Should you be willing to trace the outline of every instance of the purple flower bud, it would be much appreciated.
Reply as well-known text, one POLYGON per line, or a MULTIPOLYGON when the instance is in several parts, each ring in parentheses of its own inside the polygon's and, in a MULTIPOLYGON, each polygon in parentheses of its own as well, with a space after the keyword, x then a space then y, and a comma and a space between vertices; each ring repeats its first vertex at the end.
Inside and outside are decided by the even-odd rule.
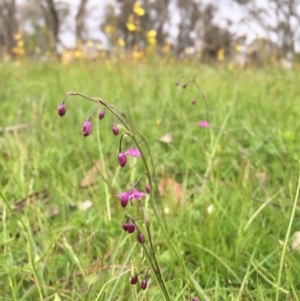
POLYGON ((64 103, 61 103, 58 107, 57 112, 58 110, 58 113, 61 117, 65 115, 66 111, 66 105, 65 107, 64 103))
POLYGON ((126 224, 123 224, 122 229, 123 227, 123 230, 127 232, 128 230, 128 223, 124 223, 126 224))
POLYGON ((138 279, 138 275, 135 275, 131 277, 130 283, 133 285, 135 285, 137 283, 138 279))
POLYGON ((191 105, 192 105, 196 104, 196 100, 197 101, 195 98, 191 100, 191 105))
POLYGON ((178 81, 174 84, 177 86, 179 86, 180 82, 178 81))
POLYGON ((139 242, 143 244, 145 241, 145 237, 143 233, 139 231, 138 233, 138 237, 137 237, 139 242))
POLYGON ((128 204, 128 197, 121 197, 120 200, 121 205, 124 209, 128 204))
POLYGON ((130 222, 132 223, 128 223, 127 227, 128 229, 128 233, 133 233, 134 232, 136 228, 134 223, 130 222))
POLYGON ((82 129, 82 133, 85 137, 91 134, 92 130, 92 124, 90 120, 91 119, 87 119, 84 123, 82 129))
POLYGON ((147 183, 145 189, 148 194, 150 193, 150 185, 148 184, 147 183))
POLYGON ((102 109, 99 113, 98 117, 100 118, 98 119, 103 119, 105 115, 105 111, 103 110, 102 109))
POLYGON ((115 136, 116 134, 116 137, 119 133, 119 129, 117 125, 115 123, 112 128, 112 130, 115 136))
POLYGON ((197 297, 194 297, 190 300, 193 301, 199 301, 201 300, 197 297))
POLYGON ((118 156, 118 160, 119 164, 122 168, 126 165, 127 159, 126 155, 124 153, 120 152, 119 152, 118 156))
POLYGON ((184 90, 187 86, 187 83, 186 83, 182 85, 182 87, 184 90))
POLYGON ((147 288, 147 280, 145 279, 143 279, 141 283, 141 289, 144 290, 147 288))

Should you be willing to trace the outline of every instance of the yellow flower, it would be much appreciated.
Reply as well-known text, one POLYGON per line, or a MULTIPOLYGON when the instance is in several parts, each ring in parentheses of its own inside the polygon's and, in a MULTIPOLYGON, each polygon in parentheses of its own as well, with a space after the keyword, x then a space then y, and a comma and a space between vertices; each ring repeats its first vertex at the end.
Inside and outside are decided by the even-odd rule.
POLYGON ((123 45, 124 47, 126 43, 125 43, 124 39, 120 38, 118 38, 117 42, 119 46, 123 47, 123 45))
POLYGON ((137 14, 139 16, 143 16, 145 14, 145 10, 141 7, 139 1, 136 1, 133 8, 133 12, 137 14))
POLYGON ((157 44, 156 43, 156 40, 154 36, 154 38, 152 37, 148 37, 147 40, 148 44, 153 45, 157 44))
POLYGON ((157 34, 158 33, 154 30, 150 30, 147 34, 148 38, 155 38, 157 34))
POLYGON ((238 53, 239 52, 242 50, 242 45, 238 44, 236 46, 235 44, 235 49, 238 53))
POLYGON ((126 26, 129 31, 135 31, 136 29, 136 25, 132 23, 128 22, 127 21, 126 26))
POLYGON ((22 48, 24 47, 24 41, 20 40, 17 42, 17 47, 22 48))
POLYGON ((82 56, 82 52, 79 50, 75 50, 74 55, 77 59, 78 58, 82 56))
POLYGON ((219 61, 223 61, 225 57, 224 51, 225 50, 221 48, 221 49, 218 50, 217 57, 219 61))
POLYGON ((115 28, 114 27, 110 25, 106 25, 104 29, 105 32, 107 33, 111 33, 115 32, 115 28))
POLYGON ((166 43, 163 47, 162 49, 163 53, 168 53, 170 50, 170 44, 168 43, 166 43))

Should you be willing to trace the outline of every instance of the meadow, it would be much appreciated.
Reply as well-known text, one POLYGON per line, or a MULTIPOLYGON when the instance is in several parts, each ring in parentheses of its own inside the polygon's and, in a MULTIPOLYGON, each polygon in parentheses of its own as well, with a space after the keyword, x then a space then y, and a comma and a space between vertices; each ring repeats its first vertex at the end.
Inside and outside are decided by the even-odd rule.
MULTIPOLYGON (((76 96, 69 97, 66 102, 67 112, 62 118, 57 113, 57 108, 68 91, 76 91, 92 97, 99 97, 121 109, 147 140, 156 170, 156 180, 159 184, 161 197, 156 199, 160 219, 164 222, 171 242, 184 263, 184 269, 171 248, 149 205, 149 197, 145 201, 150 221, 154 246, 165 283, 172 300, 241 300, 300 300, 300 242, 296 232, 300 230, 299 192, 300 72, 273 67, 254 69, 228 68, 184 62, 150 60, 144 61, 75 62, 65 66, 55 62, 36 63, 30 62, 0 64, 0 171, 0 247, 0 300, 115 300, 164 300, 151 269, 148 276, 148 288, 142 291, 138 285, 130 285, 129 279, 137 269, 149 266, 143 250, 134 236, 123 231, 124 211, 115 195, 133 184, 143 171, 140 158, 128 158, 127 166, 119 168, 117 158, 120 136, 113 135, 111 129, 115 121, 114 116, 108 112, 102 120, 92 116, 93 132, 85 138, 81 132, 83 123, 94 108, 94 104, 76 96), (209 127, 199 127, 199 120, 208 121, 209 127)), ((128 209, 138 215, 136 207, 130 205, 128 209)))

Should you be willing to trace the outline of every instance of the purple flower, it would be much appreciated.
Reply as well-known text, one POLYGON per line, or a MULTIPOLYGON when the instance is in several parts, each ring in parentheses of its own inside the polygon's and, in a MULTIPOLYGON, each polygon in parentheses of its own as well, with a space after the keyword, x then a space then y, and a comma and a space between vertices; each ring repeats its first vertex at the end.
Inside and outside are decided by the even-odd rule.
POLYGON ((146 195, 146 193, 142 192, 139 191, 134 188, 131 190, 131 198, 137 199, 137 200, 142 198, 143 197, 147 196, 146 195))
POLYGON ((134 223, 130 222, 129 224, 128 222, 128 230, 127 228, 128 233, 133 233, 135 231, 136 227, 134 223))
POLYGON ((115 123, 112 128, 112 130, 115 136, 116 134, 116 137, 119 133, 119 129, 117 125, 115 123))
POLYGON ((128 203, 128 202, 130 199, 130 194, 127 192, 122 192, 116 195, 117 196, 118 196, 120 203, 122 207, 126 207, 128 203))
POLYGON ((145 189, 148 194, 150 193, 150 186, 147 182, 145 189))
POLYGON ((90 120, 91 119, 87 119, 84 123, 82 129, 82 133, 85 137, 91 134, 92 130, 92 124, 90 120))
POLYGON ((203 120, 201 121, 199 121, 198 125, 203 128, 205 128, 209 127, 209 123, 207 121, 203 120))
POLYGON ((118 156, 118 160, 119 164, 122 168, 126 165, 127 159, 126 154, 125 154, 121 152, 119 152, 118 156))
POLYGON ((130 283, 133 285, 135 285, 137 283, 138 279, 138 275, 135 275, 131 277, 130 283))
POLYGON ((125 155, 128 155, 136 157, 140 157, 141 154, 140 153, 139 149, 135 148, 132 148, 128 149, 126 152, 125 150, 125 155))
POLYGON ((143 291, 144 290, 147 288, 147 280, 145 279, 143 279, 141 283, 141 287, 143 291))
POLYGON ((138 200, 146 196, 146 193, 142 192, 139 191, 134 188, 126 192, 122 192, 116 195, 119 199, 122 206, 122 207, 126 207, 129 201, 134 198, 134 199, 138 200))
POLYGON ((105 111, 103 110, 102 109, 99 113, 98 117, 100 118, 98 119, 103 119, 105 115, 105 111))
POLYGON ((127 232, 128 230, 128 223, 124 223, 126 224, 123 224, 122 229, 123 227, 123 230, 127 232))
POLYGON ((65 107, 64 103, 61 103, 58 107, 57 112, 58 110, 58 113, 61 117, 65 115, 66 111, 66 105, 65 107))
POLYGON ((137 238, 140 243, 143 244, 145 241, 145 237, 143 233, 139 231, 138 234, 137 238))

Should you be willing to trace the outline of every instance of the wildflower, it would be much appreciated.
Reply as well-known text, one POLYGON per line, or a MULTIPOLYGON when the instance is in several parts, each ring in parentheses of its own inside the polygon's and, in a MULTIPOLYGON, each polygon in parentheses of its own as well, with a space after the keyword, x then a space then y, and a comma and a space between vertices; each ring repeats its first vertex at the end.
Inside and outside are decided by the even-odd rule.
POLYGON ((121 152, 119 152, 118 156, 118 160, 119 164, 122 168, 126 165, 127 159, 126 154, 125 154, 121 152))
POLYGON ((117 125, 115 123, 112 128, 112 130, 115 136, 116 134, 116 137, 119 133, 119 129, 117 125))
POLYGON ((145 241, 145 237, 143 233, 139 231, 138 234, 137 238, 140 243, 143 244, 145 241))
POLYGON ((58 107, 57 112, 58 110, 58 113, 61 117, 65 115, 66 111, 66 105, 65 107, 64 103, 61 103, 58 107))
POLYGON ((92 124, 90 120, 91 119, 87 119, 84 123, 82 129, 82 133, 85 137, 91 134, 92 130, 92 124))
POLYGON ((134 188, 126 192, 122 192, 116 195, 119 199, 122 206, 125 207, 127 206, 128 202, 129 201, 134 198, 134 199, 138 200, 146 196, 146 193, 142 192, 139 191, 134 188))
POLYGON ((196 104, 196 99, 195 98, 191 100, 191 105, 192 105, 196 104))
POLYGON ((187 87, 187 83, 184 83, 182 86, 183 90, 184 89, 187 87))
POLYGON ((201 121, 199 121, 198 125, 203 128, 209 127, 209 123, 207 121, 203 120, 201 121))
POLYGON ((105 111, 103 110, 102 109, 99 113, 98 117, 100 118, 98 119, 103 119, 105 115, 105 111))
POLYGON ((128 233, 133 233, 134 232, 136 228, 135 224, 131 222, 132 223, 128 223, 128 231, 127 229, 128 233))
POLYGON ((127 150, 127 152, 126 150, 124 154, 127 155, 133 156, 136 157, 140 157, 141 154, 140 153, 139 149, 135 148, 131 148, 127 150))
POLYGON ((135 275, 131 277, 130 282, 133 286, 134 285, 137 283, 138 279, 138 275, 135 275))
POLYGON ((126 224, 123 224, 122 229, 123 227, 123 230, 127 232, 128 230, 128 223, 124 223, 126 224))
POLYGON ((145 189, 148 194, 150 193, 150 185, 148 184, 147 183, 145 189))
POLYGON ((142 192, 139 191, 134 188, 131 190, 131 198, 137 199, 137 200, 141 199, 141 198, 146 196, 146 193, 142 192))
POLYGON ((147 287, 147 280, 145 279, 143 279, 141 283, 141 287, 144 291, 147 287))
POLYGON ((120 203, 123 208, 127 206, 128 202, 129 201, 131 196, 130 194, 126 192, 123 192, 117 195, 119 197, 120 203))

